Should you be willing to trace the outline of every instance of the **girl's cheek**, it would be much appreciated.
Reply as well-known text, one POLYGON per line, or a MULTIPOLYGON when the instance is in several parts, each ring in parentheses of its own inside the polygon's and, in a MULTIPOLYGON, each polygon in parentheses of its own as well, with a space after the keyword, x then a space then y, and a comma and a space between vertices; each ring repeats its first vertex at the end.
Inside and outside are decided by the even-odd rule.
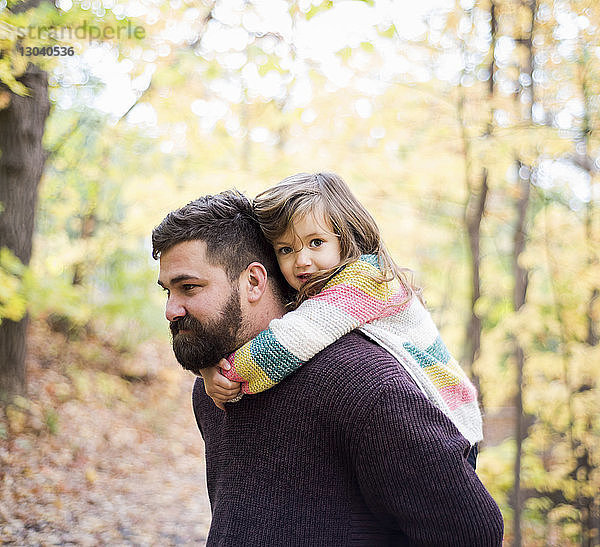
POLYGON ((276 255, 278 263, 281 267, 279 268, 284 267, 291 262, 291 257, 293 257, 293 253, 288 253, 290 254, 278 254, 276 255))
POLYGON ((278 261, 279 268, 283 274, 285 279, 289 282, 288 278, 290 275, 290 266, 289 255, 286 255, 282 256, 277 256, 277 263, 278 261))

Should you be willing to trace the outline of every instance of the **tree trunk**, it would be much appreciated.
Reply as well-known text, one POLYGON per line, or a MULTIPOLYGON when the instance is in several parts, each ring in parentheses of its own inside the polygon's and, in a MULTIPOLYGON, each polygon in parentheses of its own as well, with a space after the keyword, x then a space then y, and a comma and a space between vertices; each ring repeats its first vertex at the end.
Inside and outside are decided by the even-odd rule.
MULTIPOLYGON (((512 494, 511 505, 513 512, 513 547, 521 547, 521 517, 523 502, 523 498, 521 490, 522 447, 523 441, 526 437, 526 428, 523 405, 523 372, 525 361, 524 352, 516 335, 513 339, 514 348, 513 353, 517 370, 516 390, 515 399, 515 437, 516 449, 513 469, 514 477, 514 485, 512 494)), ((513 311, 518 312, 525 303, 528 284, 528 271, 520 265, 519 260, 525 248, 526 235, 525 230, 525 222, 530 199, 530 183, 529 178, 525 179, 519 176, 520 194, 517 206, 517 218, 513 241, 513 255, 512 266, 514 283, 513 296, 513 311)), ((522 163, 517 159, 517 170, 521 174, 522 163)))
POLYGON ((527 8, 528 11, 529 27, 524 35, 517 38, 515 41, 525 47, 526 53, 520 71, 521 75, 527 75, 526 79, 521 81, 516 92, 524 109, 522 112, 523 119, 533 119, 533 107, 536 101, 536 90, 533 77, 534 67, 534 51, 533 42, 536 20, 536 14, 538 10, 538 0, 524 0, 521 5, 527 8))
POLYGON ((467 329, 466 344, 466 367, 469 371, 475 387, 480 391, 480 384, 478 376, 473 369, 473 365, 479 356, 481 344, 482 321, 476 311, 477 302, 481 295, 481 277, 480 270, 481 254, 480 250, 481 230, 481 224, 485 210, 488 191, 488 169, 482 168, 481 183, 478 194, 472 194, 465 210, 465 221, 470 252, 471 280, 471 292, 470 317, 467 329))
MULTIPOLYGON (((478 375, 474 372, 474 364, 478 358, 481 346, 482 320, 476 311, 477 302, 481 295, 481 277, 480 270, 481 254, 480 250, 481 238, 481 224, 485 211, 488 192, 488 171, 486 167, 481 168, 481 183, 476 183, 473 165, 473 154, 466 126, 466 96, 459 85, 458 117, 461 128, 461 135, 465 168, 465 182, 467 194, 463 212, 463 220, 470 252, 469 260, 470 264, 470 302, 469 317, 466 329, 464 349, 462 363, 466 371, 470 376, 478 392, 480 392, 480 383, 478 375)), ((490 4, 490 25, 491 41, 489 54, 489 80, 487 94, 487 127, 483 136, 486 139, 492 137, 494 128, 495 65, 495 56, 496 38, 498 26, 496 1, 492 0, 490 4)))
MULTIPOLYGON (((523 443, 527 435, 523 404, 525 354, 518 337, 513 334, 513 354, 517 370, 516 391, 514 400, 515 412, 515 457, 513 467, 514 481, 510 504, 513 511, 513 547, 521 547, 522 542, 521 519, 524 501, 521 483, 521 478, 523 443)), ((527 177, 522 175, 523 162, 517 157, 516 164, 518 174, 519 194, 517 205, 517 214, 513 242, 513 257, 512 270, 514 282, 513 295, 513 311, 518 312, 525 303, 528 285, 528 270, 522 267, 519 262, 526 245, 525 221, 530 200, 531 169, 527 177)), ((535 93, 535 83, 533 78, 534 56, 533 42, 537 9, 537 0, 526 0, 520 4, 528 10, 529 25, 524 35, 515 37, 515 41, 525 47, 525 54, 519 71, 520 95, 519 101, 525 109, 522 113, 522 119, 532 119, 535 93), (521 81, 523 75, 528 76, 521 81)))
POLYGON ((522 543, 521 524, 521 518, 523 506, 523 498, 521 484, 522 454, 522 446, 525 435, 525 431, 523 415, 523 379, 524 357, 523 349, 515 339, 515 347, 513 351, 517 368, 517 391, 514 398, 515 420, 515 458, 513 464, 513 482, 514 484, 510 501, 510 505, 513 511, 513 536, 512 547, 521 547, 522 543))
MULTIPOLYGON (((0 111, 0 201, 4 209, 0 215, 0 248, 7 247, 27 266, 31 258, 38 185, 42 175, 46 156, 42 144, 45 122, 50 110, 47 75, 37 66, 30 64, 25 72, 18 80, 28 88, 29 96, 22 97, 13 93, 5 86, 0 84, 0 93, 9 99, 8 105, 0 111)), ((25 392, 25 347, 27 316, 17 322, 4 319, 0 325, 0 397, 6 398, 11 395, 25 392)))

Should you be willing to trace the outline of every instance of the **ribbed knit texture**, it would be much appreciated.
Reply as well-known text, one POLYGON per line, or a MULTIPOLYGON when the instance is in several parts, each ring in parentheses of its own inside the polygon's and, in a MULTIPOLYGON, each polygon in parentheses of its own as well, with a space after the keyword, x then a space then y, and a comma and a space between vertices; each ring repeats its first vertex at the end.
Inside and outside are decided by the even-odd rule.
POLYGON ((410 545, 493 547, 502 544, 503 522, 498 508, 465 458, 470 445, 444 413, 427 399, 406 371, 385 350, 355 331, 335 342, 275 388, 226 406, 226 412, 219 410, 205 393, 201 378, 196 381, 193 397, 194 413, 205 441, 207 482, 213 517, 207 546, 248 547, 320 547, 410 545))
POLYGON ((448 416, 472 445, 483 439, 482 420, 475 388, 445 345, 429 313, 415 296, 406 302, 406 293, 397 282, 379 282, 375 279, 380 273, 377 256, 364 254, 361 259, 346 266, 329 281, 321 292, 301 304, 297 309, 271 321, 268 328, 227 358, 233 368, 223 373, 231 380, 241 382, 242 393, 253 394, 271 388, 333 342, 349 332, 360 327, 370 337, 389 351, 408 372, 425 395, 448 416))

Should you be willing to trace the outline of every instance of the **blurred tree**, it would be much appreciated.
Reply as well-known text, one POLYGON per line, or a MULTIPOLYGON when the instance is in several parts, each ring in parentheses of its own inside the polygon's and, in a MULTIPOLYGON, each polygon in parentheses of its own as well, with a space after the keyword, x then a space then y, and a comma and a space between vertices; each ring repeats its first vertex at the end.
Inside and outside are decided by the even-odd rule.
POLYGON ((469 21, 469 27, 478 32, 473 10, 462 15, 456 32, 463 54, 463 68, 458 86, 457 110, 462 142, 464 163, 466 194, 463 216, 465 231, 468 241, 470 268, 471 272, 470 301, 470 316, 465 333, 464 366, 471 376, 479 392, 481 384, 473 366, 479 356, 481 347, 482 323, 481 312, 477 310, 477 303, 481 296, 481 225, 485 211, 489 188, 488 183, 489 172, 487 165, 479 165, 473 152, 471 141, 476 137, 487 140, 493 139, 495 122, 494 115, 496 86, 494 78, 495 68, 495 51, 497 36, 497 22, 496 3, 491 0, 489 10, 489 48, 485 56, 477 56, 477 47, 482 48, 474 42, 472 33, 461 36, 460 25, 467 26, 464 22, 469 21), (473 110, 473 105, 464 105, 468 99, 465 86, 470 87, 477 78, 477 71, 487 70, 487 85, 479 85, 483 96, 475 97, 476 102, 485 105, 485 110, 480 114, 484 117, 470 130, 470 124, 465 109, 473 110))
MULTIPOLYGON (((513 535, 512 542, 515 547, 520 547, 522 543, 521 530, 521 516, 523 505, 521 490, 522 452, 522 444, 527 435, 527 426, 523 404, 523 374, 525 363, 525 351, 517 337, 513 335, 512 339, 513 349, 513 357, 517 371, 516 376, 516 385, 514 405, 515 409, 515 449, 513 490, 511 498, 511 506, 513 510, 513 535)), ((512 303, 514 311, 518 313, 526 303, 529 271, 521 264, 521 258, 525 248, 527 236, 526 220, 530 201, 530 180, 528 175, 523 176, 524 171, 529 174, 530 170, 524 170, 522 165, 519 161, 516 167, 519 174, 518 183, 517 213, 515 223, 513 242, 512 269, 514 282, 512 303)))
MULTIPOLYGON (((0 106, 0 200, 4 209, 0 214, 0 249, 6 247, 27 266, 30 260, 39 182, 42 176, 47 154, 42 145, 46 119, 50 110, 47 69, 55 65, 54 54, 34 56, 35 62, 27 62, 26 48, 33 46, 39 51, 55 46, 56 38, 49 30, 74 23, 81 24, 77 17, 85 14, 85 10, 76 5, 68 14, 45 0, 14 1, 8 2, 8 11, 2 14, 4 36, 0 43, 0 92, 3 99, 0 106), (26 23, 28 29, 38 29, 37 37, 23 30, 26 23)), ((4 399, 15 393, 23 393, 26 387, 24 361, 27 317, 17 320, 8 318, 0 324, 0 394, 4 399)), ((117 22, 110 12, 98 7, 102 13, 95 21, 100 36, 104 36, 103 27, 117 22)))
MULTIPOLYGON (((517 90, 514 97, 521 102, 522 120, 526 123, 533 120, 533 108, 535 103, 536 85, 533 78, 534 56, 533 44, 536 31, 535 24, 538 1, 534 0, 517 6, 512 28, 513 39, 521 48, 516 59, 518 78, 514 85, 517 90)), ((515 170, 517 174, 517 211, 514 230, 512 260, 513 293, 512 300, 513 311, 518 313, 526 303, 529 272, 520 262, 527 242, 527 214, 530 204, 531 167, 524 164, 521 156, 523 151, 515 149, 515 170)), ((511 336, 513 358, 516 369, 516 379, 514 403, 515 417, 515 455, 513 469, 514 474, 512 495, 510 499, 513 512, 513 522, 512 539, 514 547, 521 547, 522 541, 521 519, 523 508, 523 500, 521 485, 523 441, 527 438, 527 423, 523 405, 525 350, 517 336, 511 336)), ((535 150, 528 155, 535 156, 535 150)))
MULTIPOLYGON (((0 84, 0 93, 3 98, 4 107, 0 111, 0 201, 4 209, 0 214, 0 249, 7 247, 24 265, 28 264, 31 257, 34 220, 37 198, 37 188, 43 172, 46 156, 42 143, 45 122, 50 110, 46 73, 31 63, 24 73, 15 80, 29 90, 27 96, 20 96, 5 85, 0 84)), ((9 395, 24 393, 26 387, 24 365, 27 316, 21 318, 5 319, 0 323, 0 398, 5 400, 9 395)))
MULTIPOLYGON (((587 487, 598 490, 597 424, 590 416, 590 409, 581 406, 579 392, 598 394, 597 381, 575 372, 574 334, 565 326, 560 352, 569 400, 560 399, 563 411, 574 440, 546 452, 542 443, 566 435, 563 422, 546 414, 548 402, 539 393, 555 380, 542 373, 547 357, 530 334, 538 320, 544 323, 548 308, 539 300, 539 262, 530 262, 529 238, 524 231, 527 215, 533 220, 556 200, 565 204, 562 216, 580 216, 586 229, 580 239, 589 252, 571 256, 571 263, 591 267, 584 277, 588 298, 565 293, 562 284, 555 292, 561 314, 560 324, 573 320, 564 310, 578 303, 585 306, 586 344, 595 349, 594 325, 597 320, 594 266, 597 262, 596 181, 599 150, 594 134, 598 118, 597 89, 598 55, 588 53, 596 50, 597 9, 588 2, 575 2, 494 0, 485 2, 463 2, 445 16, 431 15, 430 58, 452 48, 462 51, 461 75, 454 80, 461 130, 463 165, 472 182, 479 171, 485 173, 487 208, 476 208, 477 200, 471 201, 472 211, 483 215, 472 230, 470 262, 476 254, 485 258, 479 271, 471 269, 471 280, 480 279, 481 291, 472 283, 471 315, 482 319, 481 340, 484 346, 474 368, 481 375, 484 400, 493 406, 510 405, 516 418, 512 442, 513 484, 504 484, 507 499, 507 537, 515 545, 554 535, 553 522, 560 522, 559 543, 577 538, 585 543, 597 537, 597 498, 589 495, 587 487), (567 473, 548 462, 548 454, 571 454, 567 473), (528 279, 534 273, 536 302, 527 303, 528 279), (551 472, 566 473, 564 482, 551 481, 551 472), (533 184, 545 198, 528 197, 533 184), (543 442, 539 431, 554 431, 543 442), (512 210, 514 202, 518 204, 516 215, 512 210), (512 310, 501 302, 512 302, 512 310)), ((573 268, 562 255, 554 261, 566 269, 565 273, 555 268, 548 275, 554 280, 573 268)), ((465 349, 478 346, 478 339, 468 327, 465 349)))

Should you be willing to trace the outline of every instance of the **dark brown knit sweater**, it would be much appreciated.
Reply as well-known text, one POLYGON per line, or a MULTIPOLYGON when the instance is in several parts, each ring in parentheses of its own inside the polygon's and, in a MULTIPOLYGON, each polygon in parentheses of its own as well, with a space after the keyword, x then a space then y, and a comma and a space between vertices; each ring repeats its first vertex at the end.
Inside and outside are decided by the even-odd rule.
POLYGON ((196 380, 193 395, 194 412, 206 446, 207 485, 213 515, 207 546, 248 547, 424 545, 492 547, 502 545, 503 523, 500 511, 465 458, 470 446, 447 417, 429 402, 402 368, 388 353, 355 331, 338 340, 277 386, 257 395, 244 396, 240 402, 227 404, 226 412, 219 410, 205 393, 201 379, 196 380))

